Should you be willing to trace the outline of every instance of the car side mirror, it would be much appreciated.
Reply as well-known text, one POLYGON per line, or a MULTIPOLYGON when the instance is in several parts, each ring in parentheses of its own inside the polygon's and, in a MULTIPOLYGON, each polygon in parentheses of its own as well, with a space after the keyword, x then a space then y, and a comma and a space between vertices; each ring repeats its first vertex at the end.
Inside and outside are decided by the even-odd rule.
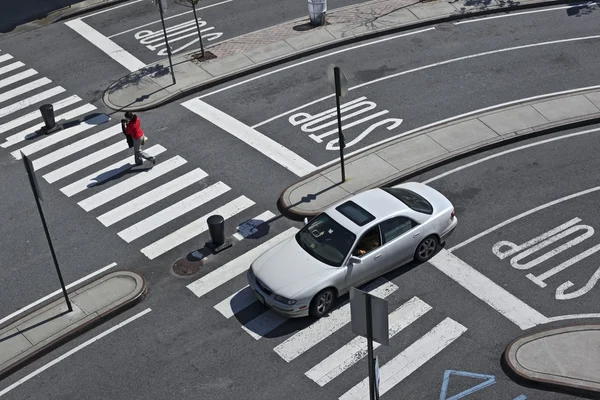
POLYGON ((350 262, 350 264, 360 264, 362 261, 362 259, 356 256, 352 255, 349 260, 350 262))

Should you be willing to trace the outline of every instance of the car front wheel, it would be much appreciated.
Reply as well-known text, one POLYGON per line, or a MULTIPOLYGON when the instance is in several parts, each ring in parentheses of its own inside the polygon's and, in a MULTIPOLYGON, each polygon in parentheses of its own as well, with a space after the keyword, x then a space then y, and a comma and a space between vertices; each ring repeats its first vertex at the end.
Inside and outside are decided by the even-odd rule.
POLYGON ((335 292, 331 289, 324 289, 315 296, 311 302, 309 311, 310 315, 315 317, 320 318, 326 314, 332 307, 334 303, 335 299, 335 292))
POLYGON ((439 241, 436 237, 432 235, 427 237, 420 242, 415 252, 415 259, 420 262, 425 262, 429 260, 435 254, 438 249, 439 245, 439 241))

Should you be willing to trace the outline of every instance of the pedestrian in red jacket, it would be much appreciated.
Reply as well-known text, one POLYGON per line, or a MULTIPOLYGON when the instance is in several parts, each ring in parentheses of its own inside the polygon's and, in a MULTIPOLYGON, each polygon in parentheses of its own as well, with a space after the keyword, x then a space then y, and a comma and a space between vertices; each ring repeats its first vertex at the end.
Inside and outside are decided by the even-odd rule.
POLYGON ((134 160, 136 165, 143 165, 144 159, 148 160, 154 164, 156 163, 156 158, 148 155, 141 150, 141 146, 145 143, 145 136, 143 131, 141 127, 140 121, 137 115, 130 112, 125 112, 125 119, 121 121, 126 124, 125 129, 125 134, 130 135, 133 141, 134 153, 134 160))

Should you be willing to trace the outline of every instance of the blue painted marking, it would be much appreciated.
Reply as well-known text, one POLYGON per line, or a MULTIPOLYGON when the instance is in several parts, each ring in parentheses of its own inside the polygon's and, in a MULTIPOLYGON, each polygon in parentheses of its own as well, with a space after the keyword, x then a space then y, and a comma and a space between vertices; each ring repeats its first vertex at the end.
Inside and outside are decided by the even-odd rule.
MULTIPOLYGON (((458 400, 495 383, 495 377, 491 375, 486 375, 467 372, 450 370, 446 370, 444 374, 442 388, 440 394, 440 400, 458 400), (454 375, 470 377, 478 379, 485 379, 485 381, 481 383, 451 397, 447 399, 447 392, 450 375, 454 375)), ((524 399, 514 399, 517 400, 526 400, 524 399)))
POLYGON ((522 394, 523 395, 521 395, 514 399, 515 400, 526 400, 527 398, 526 396, 522 394))

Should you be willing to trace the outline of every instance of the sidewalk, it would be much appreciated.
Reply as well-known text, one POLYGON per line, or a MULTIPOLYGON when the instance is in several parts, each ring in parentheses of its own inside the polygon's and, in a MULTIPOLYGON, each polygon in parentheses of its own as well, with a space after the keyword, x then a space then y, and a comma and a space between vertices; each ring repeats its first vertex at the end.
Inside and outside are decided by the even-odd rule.
POLYGON ((120 111, 142 111, 152 109, 203 89, 267 68, 321 51, 397 31, 479 15, 502 12, 510 10, 562 4, 569 2, 558 0, 527 0, 515 1, 493 0, 373 0, 355 5, 327 11, 327 25, 315 28, 309 24, 308 11, 305 17, 221 42, 205 48, 205 59, 200 58, 199 49, 173 57, 176 84, 173 84, 168 58, 147 66, 123 77, 109 86, 103 96, 103 101, 109 108, 120 111))
POLYGON ((504 359, 509 369, 523 380, 573 393, 585 392, 599 394, 600 386, 600 324, 582 325, 549 330, 528 335, 517 339, 508 346, 505 352, 504 359))
POLYGON ((110 316, 131 306, 141 299, 146 290, 146 282, 139 274, 126 271, 119 271, 110 273, 77 289, 73 289, 68 295, 74 311, 69 313, 62 292, 60 298, 48 304, 30 312, 17 320, 0 329, 0 379, 20 368, 37 356, 41 355, 64 341, 81 333, 110 316))

